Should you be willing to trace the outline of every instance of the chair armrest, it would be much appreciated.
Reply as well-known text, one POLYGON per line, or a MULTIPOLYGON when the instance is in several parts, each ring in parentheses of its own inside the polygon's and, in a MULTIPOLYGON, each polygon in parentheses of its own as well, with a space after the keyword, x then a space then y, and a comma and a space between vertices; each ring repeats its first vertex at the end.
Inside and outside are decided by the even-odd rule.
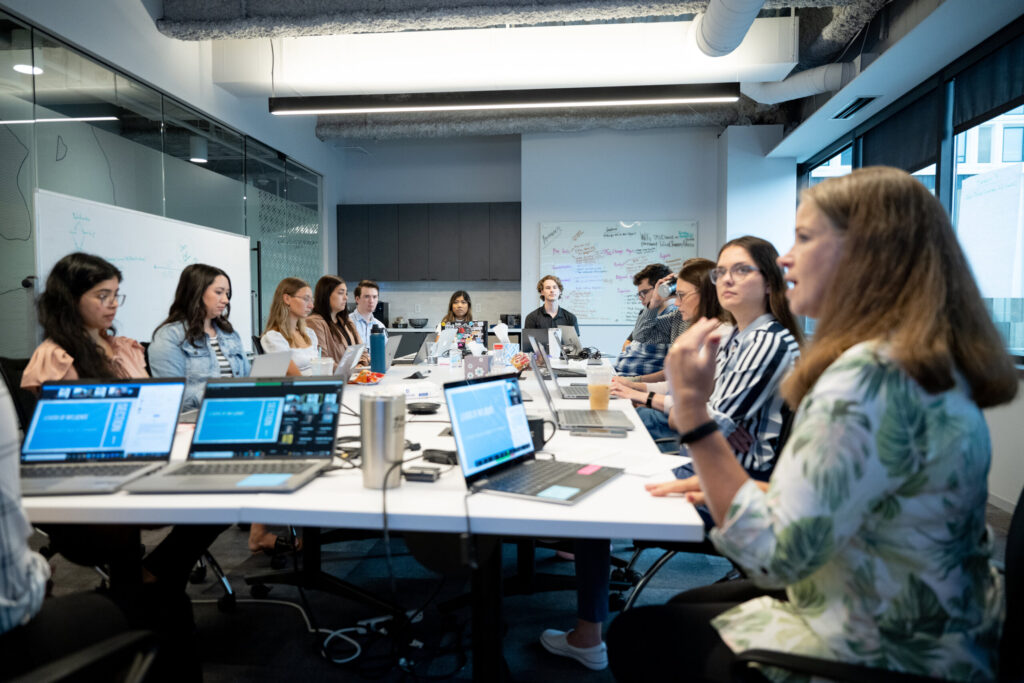
POLYGON ((736 661, 742 663, 757 663, 776 667, 799 673, 824 677, 830 680, 852 683, 943 683, 942 679, 881 669, 855 664, 841 662, 782 652, 767 650, 753 649, 737 654, 736 661))
POLYGON ((12 679, 10 683, 55 683, 59 681, 116 680, 112 675, 117 671, 126 671, 125 682, 142 680, 150 666, 157 649, 156 635, 152 631, 136 630, 121 633, 55 660, 12 679))

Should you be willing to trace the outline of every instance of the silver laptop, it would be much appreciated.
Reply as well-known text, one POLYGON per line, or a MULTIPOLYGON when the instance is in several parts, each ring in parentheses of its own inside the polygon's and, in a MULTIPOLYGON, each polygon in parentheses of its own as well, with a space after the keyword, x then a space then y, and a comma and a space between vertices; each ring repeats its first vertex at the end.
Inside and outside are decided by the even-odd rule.
POLYGON ((410 364, 417 365, 426 363, 427 359, 427 344, 434 343, 429 334, 424 337, 419 347, 418 351, 414 354, 408 354, 393 359, 393 364, 410 364))
POLYGON ((571 504, 621 473, 623 469, 560 461, 536 459, 518 381, 515 375, 496 375, 444 384, 444 391, 460 466, 468 488, 556 503, 571 504))
MULTIPOLYGON (((543 354, 534 354, 530 360, 531 366, 537 376, 540 387, 558 428, 569 430, 581 430, 597 428, 607 428, 625 430, 634 430, 634 425, 627 415, 623 411, 611 410, 599 411, 587 409, 583 410, 574 409, 570 410, 562 410, 556 409, 546 382, 540 375, 535 357, 544 358, 543 354)), ((557 381, 553 376, 550 381, 557 386, 557 381)))
POLYGON ((360 359, 365 347, 363 343, 348 346, 334 371, 334 375, 343 382, 347 382, 352 373, 354 368, 360 359))
POLYGON ((134 493, 269 492, 290 492, 306 484, 331 463, 344 383, 335 378, 286 378, 260 379, 239 378, 209 380, 200 409, 187 461, 174 463, 152 475, 135 481, 124 488, 134 493))
POLYGON ((179 378, 123 380, 83 380, 48 382, 42 385, 38 402, 24 439, 21 454, 21 486, 23 495, 88 494, 112 492, 131 481, 161 467, 169 461, 186 380, 179 378))
POLYGON ((291 351, 280 351, 280 352, 258 355, 254 358, 249 375, 251 377, 285 377, 292 358, 291 351))
POLYGON ((393 335, 388 337, 386 342, 385 353, 386 364, 385 365, 385 371, 391 367, 398 350, 403 335, 393 335))
MULTIPOLYGON (((572 385, 566 386, 560 385, 555 381, 555 386, 561 397, 567 399, 589 399, 589 391, 586 385, 572 385)), ((543 371, 545 377, 555 377, 555 372, 548 361, 546 354, 542 353, 537 353, 539 364, 543 371)), ((531 344, 535 342, 531 338, 531 344)), ((539 378, 541 382, 544 378, 539 378)))

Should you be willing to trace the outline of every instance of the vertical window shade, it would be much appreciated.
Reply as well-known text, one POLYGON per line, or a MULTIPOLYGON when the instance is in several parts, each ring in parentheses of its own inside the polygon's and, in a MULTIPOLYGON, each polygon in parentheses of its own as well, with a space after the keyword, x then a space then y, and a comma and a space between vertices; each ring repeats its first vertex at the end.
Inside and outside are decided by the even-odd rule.
POLYGON ((939 90, 932 90, 865 133, 862 138, 862 166, 887 165, 913 172, 934 162, 938 143, 939 119, 939 90))
POLYGON ((954 131, 960 133, 1024 102, 1024 34, 1014 39, 992 54, 976 63, 955 77, 954 131))

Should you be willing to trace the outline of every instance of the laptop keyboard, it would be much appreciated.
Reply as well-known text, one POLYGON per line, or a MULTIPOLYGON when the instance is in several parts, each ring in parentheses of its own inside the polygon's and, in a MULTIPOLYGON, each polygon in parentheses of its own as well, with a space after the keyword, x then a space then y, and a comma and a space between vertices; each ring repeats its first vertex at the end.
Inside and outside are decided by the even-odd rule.
POLYGON ((559 410, 561 421, 565 424, 588 426, 603 426, 603 422, 595 411, 585 410, 559 410))
POLYGON ((578 463, 560 462, 546 460, 542 461, 538 460, 529 465, 518 467, 500 474, 493 478, 488 478, 486 488, 509 492, 532 493, 542 491, 582 467, 578 463))
POLYGON ((564 398, 589 398, 589 391, 587 386, 565 386, 564 387, 560 387, 561 393, 564 398))
POLYGON ((20 473, 22 478, 60 478, 90 476, 117 477, 129 475, 143 468, 148 467, 150 463, 132 464, 59 465, 22 468, 20 473))
POLYGON ((211 475, 232 475, 272 473, 291 474, 302 472, 309 466, 309 462, 286 462, 274 461, 272 462, 227 462, 205 463, 188 463, 178 469, 168 473, 168 476, 211 475))

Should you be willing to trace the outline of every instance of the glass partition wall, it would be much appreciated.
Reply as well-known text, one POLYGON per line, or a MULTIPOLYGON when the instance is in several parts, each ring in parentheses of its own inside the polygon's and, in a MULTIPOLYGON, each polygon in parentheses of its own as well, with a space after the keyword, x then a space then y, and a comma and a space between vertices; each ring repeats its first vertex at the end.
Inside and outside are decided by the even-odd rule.
POLYGON ((38 342, 33 289, 22 286, 23 279, 35 276, 33 191, 39 188, 250 236, 254 247, 252 283, 263 292, 264 310, 259 311, 247 292, 234 293, 234 315, 252 314, 254 332, 262 327, 273 290, 282 276, 293 275, 315 281, 321 270, 321 176, 281 154, 162 93, 80 53, 36 29, 0 12, 0 289, 0 357, 27 357, 38 342))

